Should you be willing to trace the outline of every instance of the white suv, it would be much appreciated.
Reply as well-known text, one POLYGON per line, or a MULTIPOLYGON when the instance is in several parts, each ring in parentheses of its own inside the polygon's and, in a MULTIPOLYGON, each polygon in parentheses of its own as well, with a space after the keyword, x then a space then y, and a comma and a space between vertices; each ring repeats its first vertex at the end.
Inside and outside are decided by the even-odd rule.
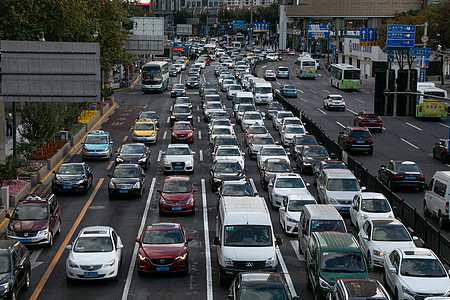
POLYGON ((269 200, 273 207, 280 207, 282 201, 284 197, 290 194, 300 194, 309 193, 306 186, 309 186, 309 183, 305 183, 302 178, 299 174, 291 173, 278 173, 273 176, 269 182, 268 186, 268 190, 269 200))

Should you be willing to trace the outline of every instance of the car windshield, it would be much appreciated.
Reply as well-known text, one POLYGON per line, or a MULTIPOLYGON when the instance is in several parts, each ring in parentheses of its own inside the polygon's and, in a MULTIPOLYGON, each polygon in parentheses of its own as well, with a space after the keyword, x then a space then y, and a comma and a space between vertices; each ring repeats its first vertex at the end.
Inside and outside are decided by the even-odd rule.
POLYGON ((216 109, 223 109, 223 107, 221 103, 219 102, 209 102, 206 104, 206 108, 207 110, 216 109))
POLYGON ((172 89, 184 89, 184 85, 182 84, 174 84, 172 89))
POLYGON ((286 127, 285 132, 287 134, 304 134, 305 132, 304 128, 302 127, 292 126, 294 127, 286 127))
POLYGON ((360 70, 344 70, 344 79, 356 80, 360 80, 360 70))
POLYGON ((135 129, 136 130, 154 130, 154 123, 137 123, 136 122, 134 130, 135 129))
POLYGON ((390 206, 387 200, 388 199, 363 199, 361 202, 361 210, 365 212, 373 213, 374 212, 383 213, 390 212, 391 210, 390 206))
POLYGON ((291 85, 286 85, 285 84, 284 89, 289 90, 296 90, 296 87, 291 85))
POLYGON ((327 231, 342 232, 346 232, 346 230, 343 221, 339 220, 312 220, 311 223, 311 232, 322 232, 327 231))
POLYGON ((286 153, 284 149, 282 148, 265 148, 267 149, 262 149, 261 154, 263 156, 286 156, 286 153))
POLYGON ((220 138, 215 140, 215 146, 226 145, 232 145, 237 146, 238 144, 237 140, 234 138, 220 138))
POLYGON ((230 121, 229 120, 217 119, 218 120, 213 120, 211 124, 211 127, 218 126, 232 126, 230 121))
POLYGON ((239 85, 232 85, 231 87, 230 85, 230 90, 242 90, 242 87, 239 85))
POLYGON ((183 243, 183 238, 180 230, 148 230, 146 232, 142 242, 144 244, 176 244, 183 243))
POLYGON ((279 69, 277 70, 282 71, 288 71, 290 70, 286 67, 279 67, 279 69))
POLYGON ((107 136, 89 135, 86 137, 85 144, 106 144, 108 143, 108 139, 107 136))
POLYGON ((280 110, 284 109, 284 108, 282 104, 278 102, 274 102, 276 103, 271 103, 268 108, 270 110, 280 110))
POLYGON ((280 287, 275 287, 271 286, 266 288, 262 283, 260 285, 249 287, 242 286, 239 299, 244 300, 251 300, 255 299, 264 300, 274 299, 281 300, 287 300, 289 299, 284 288, 280 287))
POLYGON ((189 149, 185 147, 169 147, 166 151, 166 155, 191 155, 191 153, 189 149))
POLYGON ((258 113, 259 114, 255 114, 251 113, 253 114, 244 114, 243 118, 246 120, 261 120, 262 118, 260 114, 258 113))
POLYGON ((109 252, 113 251, 113 243, 110 237, 80 237, 75 243, 75 244, 72 251, 82 253, 87 252, 109 252))
POLYGON ((242 105, 240 106, 239 107, 239 112, 254 111, 256 111, 256 107, 252 105, 242 105))
POLYGON ((280 178, 276 180, 275 187, 278 188, 303 188, 305 187, 304 183, 302 179, 297 177, 298 178, 280 178))
POLYGON ((175 194, 180 193, 190 193, 191 191, 191 186, 189 181, 167 181, 164 183, 163 190, 162 188, 163 193, 175 194))
POLYGON ((402 225, 389 225, 385 224, 387 225, 375 225, 373 228, 373 233, 372 240, 377 241, 388 241, 392 242, 399 241, 397 242, 404 241, 411 241, 411 238, 405 227, 402 225))
POLYGON ((241 156, 241 153, 239 149, 231 148, 228 148, 224 149, 218 149, 216 155, 217 156, 241 156))
POLYGON ((112 177, 117 178, 138 178, 139 176, 139 170, 136 168, 116 168, 113 173, 112 177))
POLYGON ((212 119, 214 117, 227 117, 227 118, 229 117, 227 112, 223 111, 213 111, 211 114, 212 119))
POLYGON ((190 108, 187 106, 175 106, 173 109, 173 113, 190 113, 190 108))
POLYGON ((133 145, 127 144, 129 145, 123 145, 120 151, 121 154, 141 154, 145 152, 144 145, 133 145))
POLYGON ((400 272, 402 276, 421 277, 446 277, 447 275, 441 263, 436 259, 424 259, 416 258, 406 259, 405 257, 402 261, 400 272))
POLYGON ((272 88, 270 87, 256 87, 255 89, 255 93, 272 93, 272 88))
POLYGON ((62 165, 61 165, 57 172, 59 174, 82 174, 84 173, 84 169, 83 165, 79 164, 75 165, 69 164, 64 164, 62 165))
POLYGON ((173 130, 190 130, 191 128, 191 124, 189 123, 175 123, 173 127, 173 130))
POLYGON ((332 252, 324 251, 321 255, 320 262, 321 270, 325 272, 353 273, 360 273, 366 271, 365 263, 362 255, 358 252, 332 252))
POLYGON ((272 237, 271 226, 255 225, 228 225, 224 227, 224 246, 245 247, 251 246, 254 247, 262 247, 273 246, 272 237))
POLYGON ((356 179, 329 179, 327 185, 327 190, 332 191, 359 191, 359 185, 356 179))
POLYGON ((271 145, 275 144, 275 143, 272 137, 254 137, 252 140, 252 144, 257 145, 271 145))
POLYGON ((310 157, 323 157, 328 155, 328 153, 325 148, 317 147, 319 148, 305 148, 304 153, 305 156, 310 157))
POLYGON ((230 79, 224 79, 223 84, 224 85, 234 84, 234 80, 230 79))
POLYGON ((232 134, 232 132, 230 128, 222 128, 214 127, 212 130, 212 135, 223 134, 232 134))
POLYGON ((48 218, 48 205, 44 204, 40 204, 42 205, 20 205, 16 208, 12 217, 12 219, 17 220, 47 220, 48 218))
POLYGON ((187 81, 192 82, 197 82, 198 80, 199 79, 195 76, 192 76, 188 77, 187 81))
POLYGON ((189 98, 182 97, 178 97, 175 101, 175 104, 187 104, 187 105, 191 104, 191 102, 189 98))
POLYGON ((242 172, 242 168, 240 164, 237 162, 220 162, 222 163, 217 163, 215 166, 215 172, 230 173, 238 173, 242 172))
POLYGON ((139 119, 153 119, 151 120, 157 119, 157 115, 156 112, 142 112, 139 117, 139 119))
POLYGON ((268 133, 268 132, 267 128, 262 126, 257 126, 259 127, 250 127, 247 131, 247 133, 252 134, 264 134, 268 133))
POLYGON ((316 201, 312 200, 290 200, 288 204, 288 210, 294 212, 296 212, 303 211, 304 205, 311 204, 316 204, 316 201))
POLYGON ((414 164, 400 164, 396 165, 397 172, 406 172, 404 173, 410 172, 419 173, 421 172, 418 166, 414 164))
POLYGON ((364 114, 363 117, 365 118, 369 118, 378 119, 379 117, 378 115, 374 114, 364 114))
POLYGON ((316 145, 318 144, 316 139, 314 138, 316 137, 308 136, 296 136, 295 139, 295 144, 300 145, 316 145))
MULTIPOLYGON (((220 102, 220 96, 209 96, 205 98, 205 102, 220 102)), ((214 89, 214 91, 205 90, 204 93, 205 95, 209 93, 211 94, 209 95, 213 94, 217 94, 217 93, 214 89)))
POLYGON ((294 117, 294 115, 290 112, 282 112, 277 114, 277 119, 281 119, 280 120, 287 117, 294 117))
POLYGON ((246 184, 226 184, 223 186, 222 193, 221 191, 222 196, 253 196, 254 194, 253 190, 250 185, 246 184))
POLYGON ((323 163, 322 169, 348 169, 346 165, 343 163, 325 163, 324 165, 323 163))
POLYGON ((292 172, 292 170, 289 163, 287 162, 270 162, 266 164, 268 165, 267 166, 265 170, 269 172, 292 172))
POLYGON ((237 98, 235 103, 238 104, 253 104, 254 100, 252 97, 245 98, 243 97, 241 98, 237 98))
POLYGON ((11 269, 11 262, 9 253, 8 253, 5 251, 1 251, 0 254, 0 274, 9 273, 11 269))

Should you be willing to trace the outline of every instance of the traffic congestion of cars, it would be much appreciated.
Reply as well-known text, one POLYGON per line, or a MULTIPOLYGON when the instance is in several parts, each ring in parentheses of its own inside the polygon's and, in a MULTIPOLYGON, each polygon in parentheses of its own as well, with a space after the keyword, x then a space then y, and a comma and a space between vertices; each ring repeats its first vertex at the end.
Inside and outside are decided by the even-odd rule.
MULTIPOLYGON (((151 168, 161 168, 164 178, 157 190, 157 214, 176 218, 177 222, 170 221, 147 224, 135 239, 137 253, 134 266, 138 274, 187 274, 191 272, 191 229, 183 225, 187 215, 195 215, 200 197, 199 188, 191 177, 195 172, 206 173, 208 188, 217 194, 216 233, 211 243, 218 260, 212 264, 219 274, 219 284, 228 289, 227 299, 298 299, 302 292, 293 290, 291 279, 282 267, 284 263, 277 252, 284 241, 275 231, 273 222, 278 222, 287 238, 297 241, 296 253, 304 257, 306 265, 303 276, 315 299, 389 299, 422 300, 428 297, 450 297, 449 272, 436 254, 430 249, 416 246, 417 237, 395 217, 390 203, 383 194, 367 191, 343 161, 338 160, 306 130, 302 120, 274 99, 275 89, 265 81, 280 81, 280 96, 297 98, 297 87, 282 82, 289 77, 289 67, 266 68, 262 80, 249 72, 251 67, 259 57, 271 63, 282 60, 281 54, 263 50, 251 53, 218 47, 214 53, 201 55, 196 61, 175 60, 169 67, 170 75, 175 81, 181 73, 187 78, 183 83, 174 81, 167 95, 171 105, 167 124, 161 124, 158 107, 148 107, 138 115, 131 129, 131 142, 123 143, 115 153, 111 133, 97 129, 87 135, 81 146, 82 163, 63 163, 54 173, 51 193, 34 193, 20 201, 8 218, 7 241, 0 242, 0 274, 13 273, 0 282, 0 292, 9 297, 20 290, 29 288, 31 270, 28 250, 21 245, 45 245, 51 248, 61 229, 61 209, 57 196, 69 193, 88 193, 93 184, 94 176, 91 165, 102 159, 114 161, 107 185, 107 198, 125 200, 142 197, 148 185, 146 175, 151 168), (201 133, 209 145, 210 161, 207 168, 199 170, 196 152, 191 149, 197 141, 197 123, 201 120, 207 124, 207 130, 201 133), (168 144, 155 166, 150 145, 160 143, 162 125, 169 127, 168 144), (217 77, 217 84, 203 80, 201 74, 210 71, 217 77), (248 165, 257 166, 259 178, 252 178, 247 175, 248 165), (375 266, 383 273, 383 282, 370 278, 375 266), (267 192, 267 198, 258 192, 254 182, 258 180, 267 192), (190 89, 198 89, 200 99, 191 97, 190 89), (311 184, 304 179, 304 174, 311 174, 315 181, 311 184), (356 231, 346 227, 344 218, 348 219, 356 231), (202 118, 194 116, 196 106, 201 112, 202 118), (275 211, 278 217, 271 219, 269 208, 275 211), (317 198, 309 191, 314 185, 317 191, 317 198), (23 257, 19 265, 12 253, 23 257)), ((82 228, 71 243, 65 247, 68 253, 65 272, 67 283, 108 279, 117 280, 122 269, 125 236, 119 237, 117 229, 100 224, 82 228)), ((378 177, 390 190, 403 187, 426 192, 424 212, 438 217, 441 223, 445 223, 441 210, 435 210, 437 198, 443 199, 448 214, 448 196, 439 191, 438 182, 450 183, 450 173, 436 174, 429 187, 420 168, 415 162, 406 160, 390 160, 379 168, 378 177)), ((374 153, 374 140, 371 132, 383 132, 382 119, 368 109, 355 114, 353 126, 344 126, 337 139, 338 144, 349 153, 374 153)), ((323 101, 323 109, 347 110, 344 96, 330 93, 323 101)), ((447 161, 448 141, 441 140, 435 146, 432 156, 447 161)))

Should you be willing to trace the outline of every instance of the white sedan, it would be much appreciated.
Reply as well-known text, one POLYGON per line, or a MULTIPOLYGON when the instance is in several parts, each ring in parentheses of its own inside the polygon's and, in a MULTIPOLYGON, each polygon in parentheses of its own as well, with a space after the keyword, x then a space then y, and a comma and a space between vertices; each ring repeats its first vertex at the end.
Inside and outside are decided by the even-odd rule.
POLYGON ((308 193, 302 194, 290 194, 285 197, 284 198, 279 209, 279 219, 280 223, 286 234, 298 234, 298 225, 304 205, 309 204, 317 204, 316 200, 312 195, 308 193))
POLYGON ((238 161, 240 164, 242 169, 244 169, 245 159, 244 154, 239 148, 239 146, 225 145, 221 145, 223 146, 218 146, 216 150, 212 155, 212 161, 221 160, 232 159, 230 160, 238 161))
POLYGON ((169 144, 167 148, 163 153, 164 173, 173 172, 182 172, 193 173, 194 169, 194 158, 195 152, 191 150, 187 144, 169 144))
POLYGON ((280 207, 284 197, 290 194, 298 194, 309 193, 307 186, 309 186, 309 183, 305 183, 300 175, 295 173, 276 173, 270 180, 268 184, 268 188, 269 202, 271 202, 273 208, 280 207))
POLYGON ((209 143, 212 144, 214 140, 214 138, 218 135, 235 135, 234 129, 233 126, 213 126, 211 130, 209 139, 209 143))
POLYGON ((306 132, 304 126, 300 125, 288 125, 284 127, 284 129, 281 134, 281 139, 282 145, 287 147, 291 145, 293 140, 295 136, 302 136, 306 134, 306 132))
POLYGON ((122 257, 122 251, 123 245, 120 238, 112 227, 105 226, 93 226, 83 228, 78 235, 74 242, 66 247, 70 252, 66 261, 66 278, 68 282, 75 280, 88 280, 111 279, 117 279, 122 257))
POLYGON ((373 218, 389 218, 394 219, 394 214, 390 205, 388 201, 383 194, 379 193, 369 192, 360 192, 354 196, 349 212, 350 216, 350 220, 353 225, 358 228, 358 230, 362 227, 366 220, 373 218))
POLYGON ((262 165, 265 160, 269 158, 277 158, 284 159, 289 162, 290 161, 288 155, 288 154, 283 147, 284 146, 278 145, 268 145, 261 147, 261 148, 257 154, 257 165, 260 169, 262 165))
POLYGON ((412 237, 404 225, 399 220, 386 218, 382 219, 375 218, 377 219, 370 219, 365 222, 358 234, 358 238, 362 249, 367 259, 368 263, 378 267, 383 267, 385 258, 390 252, 399 247, 412 248, 416 247, 414 241, 418 239, 417 237, 412 237))
POLYGON ((251 126, 257 124, 264 125, 264 118, 259 111, 248 111, 243 114, 241 120, 241 126, 243 131, 244 131, 251 126))

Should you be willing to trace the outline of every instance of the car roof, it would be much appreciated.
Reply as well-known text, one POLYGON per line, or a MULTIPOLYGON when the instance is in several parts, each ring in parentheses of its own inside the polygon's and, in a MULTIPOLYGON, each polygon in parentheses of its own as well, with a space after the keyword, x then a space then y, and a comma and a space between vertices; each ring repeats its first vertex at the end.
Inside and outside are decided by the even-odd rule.
POLYGON ((137 164, 118 164, 120 165, 116 165, 115 169, 122 168, 139 168, 139 165, 137 164))
POLYGON ((177 223, 173 223, 168 222, 164 223, 157 223, 149 224, 146 229, 147 230, 165 230, 176 229, 180 229, 181 227, 181 225, 177 223))
POLYGON ((411 165, 416 165, 416 163, 412 161, 408 161, 396 160, 391 160, 391 162, 394 162, 396 164, 411 165))
POLYGON ((238 150, 240 149, 238 145, 221 145, 217 147, 217 150, 226 148, 233 149, 238 149, 238 150))
POLYGON ((52 201, 55 197, 55 195, 54 194, 42 193, 33 193, 28 195, 19 201, 19 204, 35 204, 37 203, 46 204, 50 201, 52 201))
POLYGON ((229 159, 221 158, 216 160, 215 159, 214 163, 230 163, 230 162, 239 164, 240 166, 240 161, 236 159, 231 158, 229 159))
POLYGON ((399 251, 403 257, 404 258, 412 258, 431 259, 437 259, 437 257, 431 249, 425 248, 398 248, 399 251))
POLYGON ((369 132, 369 129, 366 127, 359 127, 351 126, 347 126, 347 128, 353 131, 365 131, 369 132))
POLYGON ((90 227, 86 227, 80 230, 79 236, 104 236, 109 237, 111 232, 112 228, 108 226, 88 226, 90 227))
POLYGON ((88 135, 96 135, 103 136, 107 136, 108 134, 107 132, 100 130, 93 130, 95 131, 91 131, 88 135))
POLYGON ((349 170, 347 169, 326 169, 322 171, 327 175, 328 178, 352 178, 356 179, 355 175, 349 170))
POLYGON ((340 249, 347 252, 361 252, 360 247, 354 236, 348 233, 338 232, 324 231, 326 232, 315 232, 312 234, 316 236, 322 250, 323 251, 328 251, 332 250, 337 251, 340 249))
POLYGON ((186 144, 168 144, 167 148, 188 148, 190 147, 186 144))
POLYGON ((7 249, 16 243, 20 241, 14 240, 0 240, 0 250, 5 250, 7 249))
POLYGON ((315 197, 309 193, 303 193, 299 194, 289 194, 286 196, 288 200, 314 200, 316 201, 315 197))
POLYGON ((372 222, 373 225, 403 225, 404 227, 403 223, 396 219, 388 218, 370 218, 366 221, 372 222))

